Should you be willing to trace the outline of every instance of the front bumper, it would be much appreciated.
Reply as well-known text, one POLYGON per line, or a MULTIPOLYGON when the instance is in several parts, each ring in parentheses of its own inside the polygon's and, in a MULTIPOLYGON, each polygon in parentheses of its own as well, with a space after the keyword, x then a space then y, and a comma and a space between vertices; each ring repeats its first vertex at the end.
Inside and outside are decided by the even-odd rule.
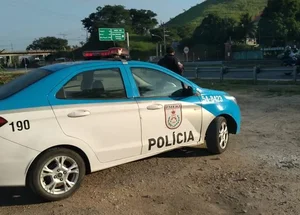
POLYGON ((8 140, 4 139, 0 137, 0 187, 11 186, 26 186, 26 178, 27 170, 29 166, 34 159, 39 153, 39 152, 23 146, 17 144, 8 140))

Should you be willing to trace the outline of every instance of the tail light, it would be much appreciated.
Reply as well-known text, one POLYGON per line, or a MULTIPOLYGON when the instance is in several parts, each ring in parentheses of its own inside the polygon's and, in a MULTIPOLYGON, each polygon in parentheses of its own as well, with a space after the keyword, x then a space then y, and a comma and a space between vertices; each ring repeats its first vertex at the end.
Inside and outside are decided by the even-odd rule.
POLYGON ((4 126, 8 121, 2 117, 0 117, 0 127, 4 126))

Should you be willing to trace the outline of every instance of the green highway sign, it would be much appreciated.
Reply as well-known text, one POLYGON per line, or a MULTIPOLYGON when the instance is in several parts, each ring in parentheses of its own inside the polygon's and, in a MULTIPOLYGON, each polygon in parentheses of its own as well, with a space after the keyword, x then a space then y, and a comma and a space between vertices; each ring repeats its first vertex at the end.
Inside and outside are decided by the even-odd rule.
POLYGON ((123 28, 99 28, 99 40, 102 41, 125 41, 125 29, 123 28))

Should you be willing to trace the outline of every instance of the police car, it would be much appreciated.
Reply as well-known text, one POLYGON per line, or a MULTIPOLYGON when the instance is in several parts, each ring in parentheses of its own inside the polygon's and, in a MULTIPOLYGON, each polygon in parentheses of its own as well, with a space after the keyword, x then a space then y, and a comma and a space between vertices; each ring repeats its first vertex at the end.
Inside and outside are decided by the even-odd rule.
POLYGON ((155 64, 146 62, 126 60, 122 57, 126 51, 121 49, 84 53, 85 61, 54 64, 35 69, 19 77, 0 87, 0 186, 28 186, 39 196, 48 201, 55 201, 69 197, 77 191, 85 175, 90 173, 141 159, 182 147, 194 147, 205 146, 212 154, 221 154, 227 149, 229 142, 229 134, 236 134, 240 132, 241 115, 239 107, 235 98, 225 92, 206 89, 202 88, 189 80, 155 64), (114 58, 87 61, 87 59, 111 57, 114 54, 114 58))

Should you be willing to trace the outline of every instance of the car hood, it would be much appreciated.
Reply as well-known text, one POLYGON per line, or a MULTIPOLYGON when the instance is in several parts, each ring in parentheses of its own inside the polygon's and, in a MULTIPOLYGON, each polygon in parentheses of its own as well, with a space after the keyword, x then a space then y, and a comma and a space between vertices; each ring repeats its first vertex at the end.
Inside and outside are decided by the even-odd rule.
POLYGON ((198 86, 197 85, 197 90, 203 95, 217 95, 219 96, 226 95, 229 94, 223 91, 214 90, 205 88, 201 88, 198 86))

